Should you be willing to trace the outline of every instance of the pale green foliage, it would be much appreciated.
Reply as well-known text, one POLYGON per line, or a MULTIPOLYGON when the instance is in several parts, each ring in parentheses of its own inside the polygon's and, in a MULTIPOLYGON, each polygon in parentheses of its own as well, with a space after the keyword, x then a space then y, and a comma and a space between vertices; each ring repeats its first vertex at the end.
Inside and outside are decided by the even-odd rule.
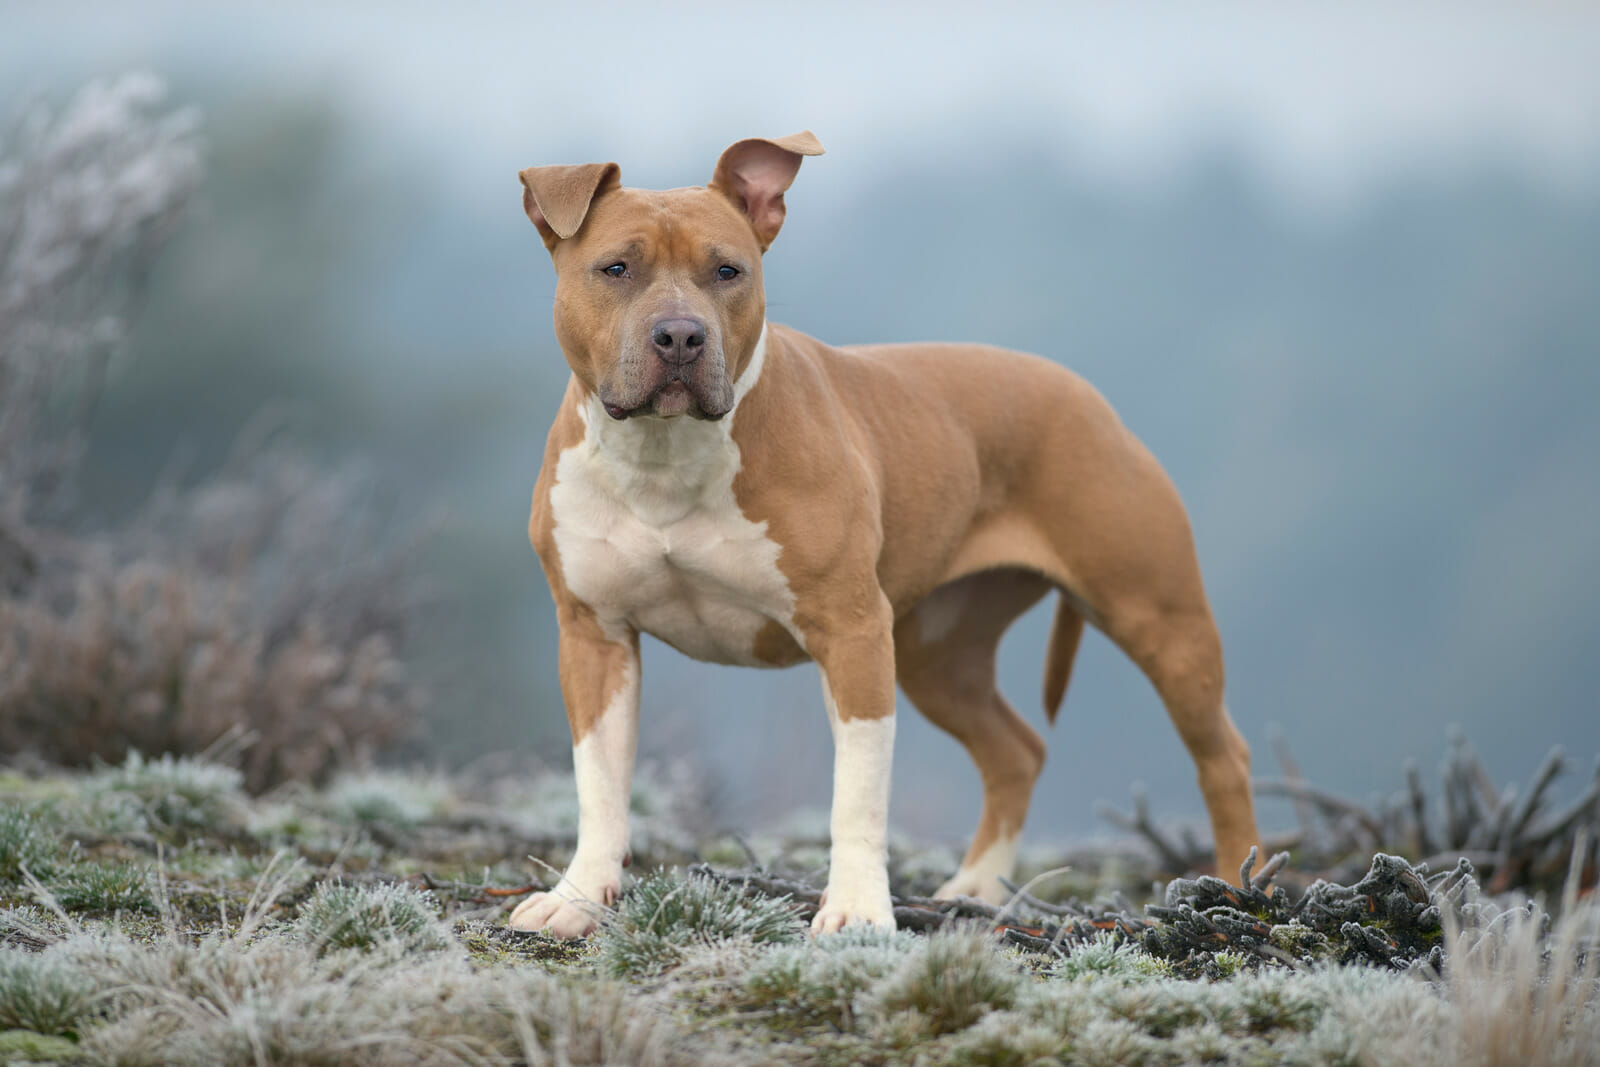
POLYGON ((58 872, 46 884, 50 894, 61 907, 68 910, 101 913, 134 912, 154 913, 158 910, 151 872, 145 865, 129 863, 78 863, 58 872))
POLYGON ((1226 951, 1221 951, 1213 954, 1212 961, 1220 978, 1226 979, 1231 978, 1239 974, 1246 964, 1245 957, 1236 952, 1226 951))
POLYGON ((758 960, 744 977, 742 996, 748 1006, 770 1012, 783 1023, 803 1026, 826 1025, 843 1030, 853 1029, 855 998, 895 971, 907 956, 922 950, 923 943, 908 933, 889 934, 869 929, 854 928, 805 944, 776 949, 758 960))
POLYGON ((374 770, 341 774, 330 785, 324 798, 328 812, 335 817, 359 823, 378 823, 403 828, 417 825, 443 814, 456 800, 448 782, 441 778, 374 770))
POLYGON ((604 922, 598 939, 601 968, 615 977, 658 974, 680 963, 686 946, 730 940, 777 944, 799 942, 805 933, 784 899, 746 895, 740 888, 697 876, 684 877, 665 870, 648 876, 635 883, 604 922))
POLYGON ((439 905, 431 893, 398 883, 362 886, 326 882, 319 885, 301 909, 297 927, 302 937, 319 950, 394 947, 404 950, 432 950, 445 947, 449 942, 437 920, 439 905))
POLYGON ((87 974, 52 954, 38 954, 0 947, 0 1031, 18 1029, 49 1035, 77 1033, 82 1023, 94 1012, 95 986, 87 974))
POLYGON ((182 830, 225 828, 242 820, 241 790, 244 776, 237 769, 197 757, 165 755, 150 761, 134 750, 120 766, 103 768, 90 775, 84 789, 96 806, 113 814, 121 804, 133 807, 153 829, 182 830))
MULTIPOLYGON (((38 955, 0 949, 0 1025, 81 1035, 80 1054, 91 1062, 122 1064, 646 1063, 707 1065, 773 1063, 952 1065, 1010 1064, 1293 1065, 1593 1063, 1600 1044, 1600 1010, 1593 974, 1559 961, 1594 928, 1570 919, 1544 940, 1537 920, 1505 924, 1477 957, 1466 949, 1442 982, 1371 968, 1268 969, 1205 982, 1167 977, 1138 948, 1100 939, 1038 975, 980 931, 953 930, 930 937, 857 930, 809 941, 785 910, 780 944, 762 941, 751 926, 727 926, 745 900, 730 889, 657 874, 629 899, 659 922, 670 919, 679 944, 668 974, 651 982, 603 980, 581 961, 552 975, 530 960, 479 969, 459 951, 415 952, 405 931, 379 930, 369 951, 324 951, 333 941, 308 935, 309 901, 293 926, 270 919, 286 876, 280 874, 248 928, 231 937, 139 939, 116 931, 36 932, 32 944, 58 942, 38 955)), ((383 892, 426 897, 403 887, 324 886, 311 898, 325 903, 347 889, 369 900, 383 892)), ((428 908, 425 929, 441 933, 428 908)))
POLYGON ((269 933, 250 942, 211 940, 194 945, 165 940, 143 945, 125 938, 80 936, 62 948, 83 972, 94 974, 110 1020, 84 1033, 83 1050, 92 1061, 123 1065, 299 1064, 322 1065, 508 1063, 594 1065, 612 1063, 671 1065, 704 1062, 703 1050, 686 1047, 658 1007, 610 983, 554 977, 533 969, 476 971, 453 952, 396 958, 346 953, 323 956, 299 938, 269 933))
POLYGON ((893 1015, 912 1014, 918 1023, 906 1031, 936 1036, 963 1030, 988 1012, 1010 1008, 1017 1002, 1025 977, 995 949, 992 938, 983 931, 959 929, 939 932, 929 937, 862 1000, 862 1010, 893 1027, 893 1015))
POLYGON ((0 882, 16 882, 21 880, 24 868, 36 877, 45 878, 50 876, 61 859, 64 850, 60 835, 43 824, 36 814, 20 807, 0 809, 0 882))
POLYGON ((1172 976, 1172 967, 1168 962, 1151 956, 1128 943, 1119 945, 1113 935, 1102 933, 1092 942, 1074 948, 1051 967, 1050 974, 1055 978, 1066 981, 1108 979, 1124 982, 1143 982, 1172 976))
POLYGON ((9 941, 20 935, 30 943, 49 943, 59 938, 71 925, 70 921, 65 921, 52 910, 42 907, 38 904, 28 904, 17 907, 0 908, 0 941, 9 941))
POLYGON ((69 1064, 81 1062, 77 1044, 68 1038, 41 1034, 25 1030, 0 1030, 0 1063, 21 1067, 25 1065, 59 1063, 69 1064))
MULTIPOLYGON (((442 874, 424 850, 439 815, 468 811, 469 786, 400 775, 361 775, 329 793, 285 789, 266 805, 240 795, 230 774, 212 775, 197 761, 137 761, 93 775, 94 799, 32 792, 0 810, 0 858, 30 856, 44 890, 25 908, 31 887, 1 878, 0 942, 42 952, 0 947, 0 1027, 25 1026, 35 1044, 69 1033, 76 1060, 117 1064, 415 1064, 568 1063, 908 1065, 1095 1064, 1355 1065, 1594 1064, 1600 1043, 1600 1006, 1593 974, 1572 964, 1595 922, 1569 901, 1571 917, 1546 935, 1540 917, 1483 902, 1470 931, 1440 936, 1450 962, 1442 979, 1328 962, 1296 971, 1220 952, 1208 954, 1202 980, 1107 934, 1053 961, 1001 946, 978 930, 927 936, 856 929, 811 940, 789 905, 713 880, 656 873, 631 888, 588 948, 561 945, 474 919, 447 930, 434 897, 402 884, 306 884, 326 873, 326 860, 288 864, 314 838, 350 869, 429 870, 453 918, 484 907, 473 886, 508 883, 522 872, 442 874), (106 828, 113 814, 130 829, 173 830, 188 841, 164 857, 165 901, 152 863, 115 840, 95 844, 93 864, 54 835, 54 826, 106 828), (201 811, 232 820, 230 796, 251 811, 241 825, 291 846, 272 860, 224 823, 195 834, 201 811), (239 882, 257 882, 247 902, 239 882)), ((665 796, 645 819, 683 809, 665 796)))
POLYGON ((1398 973, 1368 968, 1327 966, 1288 979, 1286 984, 1301 995, 1318 997, 1321 1007, 1311 1028, 1273 1041, 1272 1048, 1282 1062, 1295 1064, 1336 1065, 1375 1065, 1398 1064, 1458 1067, 1462 1051, 1453 1037, 1454 1008, 1438 987, 1398 973))
POLYGON ((938 1062, 966 1065, 992 1065, 1004 1067, 1015 1064, 1057 1063, 1070 1045, 1069 1031, 1017 1011, 993 1011, 984 1015, 972 1026, 944 1040, 938 1062))
MULTIPOLYGON (((1412 1041, 1413 1019, 1430 1020, 1433 1033, 1447 1032, 1451 1009, 1440 989, 1404 975, 1367 969, 1333 967, 1307 972, 1270 970, 1212 982, 1163 977, 1163 965, 1132 946, 1116 947, 1108 937, 1086 946, 1039 978, 1026 975, 981 933, 954 932, 929 938, 856 934, 773 950, 754 960, 730 1007, 750 1013, 768 1027, 791 1036, 784 1048, 796 1062, 953 1064, 1072 1063, 1097 1064, 1337 1064, 1394 1062, 1380 1050, 1412 1041)), ((1417 1050, 1408 1063, 1445 1063, 1440 1046, 1417 1050)))

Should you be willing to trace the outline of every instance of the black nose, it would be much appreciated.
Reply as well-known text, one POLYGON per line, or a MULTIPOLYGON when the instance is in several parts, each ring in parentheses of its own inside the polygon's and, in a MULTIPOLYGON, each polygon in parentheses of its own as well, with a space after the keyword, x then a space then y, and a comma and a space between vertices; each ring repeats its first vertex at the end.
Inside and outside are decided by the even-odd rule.
POLYGON ((706 337, 705 324, 697 319, 677 318, 658 321, 652 329, 652 341, 658 356, 666 362, 677 365, 683 365, 693 362, 703 353, 706 337))

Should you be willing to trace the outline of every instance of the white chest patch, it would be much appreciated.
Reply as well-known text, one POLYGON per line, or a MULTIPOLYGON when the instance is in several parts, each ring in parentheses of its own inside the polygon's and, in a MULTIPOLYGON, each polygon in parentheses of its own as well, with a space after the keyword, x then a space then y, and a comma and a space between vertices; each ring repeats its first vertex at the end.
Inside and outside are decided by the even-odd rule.
POLYGON ((619 631, 626 625, 660 638, 695 659, 726 664, 760 666, 753 652, 756 635, 770 619, 793 633, 794 598, 777 563, 781 547, 767 536, 766 522, 752 523, 739 511, 732 487, 742 457, 730 433, 738 402, 757 381, 764 358, 766 336, 764 328, 750 364, 735 384, 735 409, 717 423, 682 417, 611 420, 594 397, 579 411, 586 428, 584 440, 560 453, 550 494, 555 540, 568 590, 595 611, 604 627, 619 631))

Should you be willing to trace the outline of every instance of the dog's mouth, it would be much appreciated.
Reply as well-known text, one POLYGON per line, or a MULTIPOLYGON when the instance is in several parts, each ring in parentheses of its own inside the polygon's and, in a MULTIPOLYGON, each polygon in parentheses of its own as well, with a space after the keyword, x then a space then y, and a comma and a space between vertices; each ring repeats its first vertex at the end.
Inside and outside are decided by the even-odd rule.
POLYGON ((716 421, 724 417, 726 410, 708 409, 697 392, 679 377, 673 376, 664 382, 641 403, 631 407, 610 401, 602 401, 606 414, 618 421, 644 416, 671 418, 684 415, 701 420, 716 421))

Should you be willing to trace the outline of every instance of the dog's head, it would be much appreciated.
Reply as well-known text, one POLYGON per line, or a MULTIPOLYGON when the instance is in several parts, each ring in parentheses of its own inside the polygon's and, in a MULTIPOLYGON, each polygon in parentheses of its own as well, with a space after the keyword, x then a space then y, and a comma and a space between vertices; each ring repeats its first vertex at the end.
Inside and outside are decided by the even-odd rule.
POLYGON ((524 208, 550 252, 558 275, 553 314, 557 339, 577 379, 616 420, 645 414, 720 419, 734 406, 734 383, 751 358, 766 319, 760 258, 779 232, 785 215, 784 195, 805 156, 824 152, 816 138, 808 131, 776 140, 752 139, 738 142, 722 153, 708 186, 664 191, 622 188, 616 163, 536 167, 521 171, 524 208))

